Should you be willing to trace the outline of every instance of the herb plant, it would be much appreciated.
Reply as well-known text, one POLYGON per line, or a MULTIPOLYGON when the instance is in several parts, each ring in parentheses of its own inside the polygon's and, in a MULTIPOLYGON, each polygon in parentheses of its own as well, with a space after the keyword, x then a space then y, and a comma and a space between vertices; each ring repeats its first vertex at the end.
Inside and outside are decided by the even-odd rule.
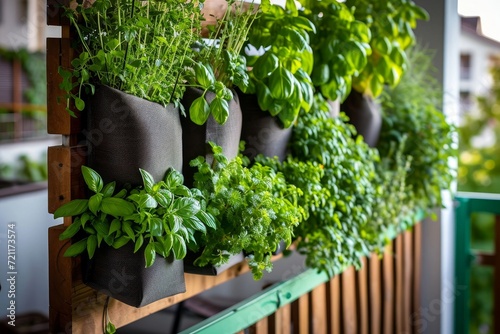
POLYGON ((262 110, 267 111, 273 116, 277 116, 286 128, 290 127, 296 119, 301 109, 309 110, 312 103, 314 90, 310 76, 313 64, 313 53, 309 44, 309 37, 308 32, 315 32, 315 27, 309 20, 301 16, 294 1, 287 0, 285 8, 275 4, 271 5, 270 0, 263 0, 260 7, 263 12, 254 23, 250 31, 248 44, 264 52, 259 56, 247 55, 248 65, 252 68, 249 73, 251 81, 248 87, 240 87, 244 93, 257 94, 259 106, 262 110))
POLYGON ((314 53, 314 66, 311 77, 314 85, 320 89, 322 95, 330 100, 345 99, 351 90, 352 77, 358 75, 363 69, 371 52, 370 42, 372 33, 366 24, 356 19, 350 9, 343 3, 333 0, 300 0, 303 7, 299 13, 311 21, 316 29, 316 33, 310 33, 310 44, 314 53))
POLYGON ((203 40, 198 41, 199 53, 195 56, 196 61, 193 65, 193 70, 189 78, 190 86, 203 89, 203 95, 199 97, 191 104, 189 112, 191 120, 198 125, 204 125, 211 113, 218 124, 224 124, 229 116, 229 107, 227 101, 233 99, 233 94, 230 88, 237 86, 243 88, 248 87, 249 79, 246 69, 246 60, 240 53, 253 22, 258 15, 258 11, 251 2, 248 6, 242 1, 230 0, 223 17, 217 21, 216 26, 208 26, 210 31, 208 40, 203 40), (215 92, 215 97, 209 104, 204 95, 209 91, 215 92))
POLYGON ((442 89, 432 75, 432 58, 428 51, 416 48, 410 51, 408 72, 403 76, 398 86, 391 88, 386 88, 380 98, 383 111, 383 121, 380 140, 377 147, 381 156, 387 156, 393 145, 397 145, 404 140, 406 141, 402 157, 411 157, 411 166, 408 172, 406 183, 417 206, 423 209, 431 209, 442 204, 442 189, 449 189, 455 173, 450 165, 450 159, 456 155, 456 150, 454 142, 455 130, 453 126, 448 123, 442 112, 442 89))
POLYGON ((85 103, 82 97, 84 93, 93 94, 97 84, 107 85, 138 97, 165 105, 171 103, 178 105, 184 89, 179 83, 184 81, 184 59, 192 53, 191 44, 199 33, 201 18, 199 3, 186 0, 163 1, 159 0, 142 1, 134 0, 97 0, 90 6, 86 3, 78 3, 75 8, 67 8, 65 14, 76 31, 78 39, 76 47, 80 52, 79 56, 71 61, 72 69, 59 67, 59 74, 64 78, 60 86, 67 94, 67 110, 71 115, 76 116, 70 107, 70 101, 74 101, 77 110, 84 110, 85 103))
POLYGON ((128 191, 124 188, 115 193, 115 181, 104 185, 102 179, 99 174, 90 168, 82 166, 82 171, 85 182, 93 195, 88 199, 76 199, 63 205, 55 211, 54 217, 73 217, 73 222, 60 236, 61 240, 79 236, 84 236, 68 248, 64 256, 75 256, 87 251, 89 258, 92 258, 97 248, 104 243, 117 249, 132 241, 134 245, 134 252, 143 249, 146 267, 151 266, 154 262, 157 253, 166 258, 172 251, 176 259, 181 259, 185 257, 188 244, 196 243, 194 236, 195 231, 206 233, 208 227, 215 228, 215 218, 205 210, 205 201, 202 194, 195 189, 189 189, 183 185, 183 176, 172 168, 167 171, 164 180, 155 183, 152 176, 144 170, 140 170, 145 185, 128 191))
POLYGON ((288 247, 292 241, 293 229, 304 218, 304 209, 298 205, 298 198, 303 192, 294 186, 286 183, 284 175, 258 163, 247 168, 248 159, 241 155, 230 161, 224 156, 221 148, 211 143, 214 155, 213 163, 209 165, 203 157, 199 157, 191 162, 191 165, 197 167, 198 171, 195 175, 195 185, 207 199, 207 211, 216 218, 217 228, 208 230, 201 244, 203 250, 201 256, 195 261, 195 265, 203 266, 207 264, 219 265, 227 262, 230 255, 245 251, 254 279, 260 279, 264 270, 272 270, 271 256, 281 241, 285 241, 288 247))
POLYGON ((353 140, 354 127, 345 123, 345 117, 330 118, 322 106, 315 106, 309 114, 302 114, 293 130, 291 146, 293 156, 303 161, 313 161, 323 166, 324 173, 321 179, 322 187, 328 191, 329 195, 324 206, 318 207, 310 213, 309 219, 298 226, 295 233, 299 239, 297 247, 300 252, 306 255, 306 265, 324 271, 331 275, 342 272, 349 265, 359 266, 361 257, 369 253, 371 246, 368 240, 373 239, 371 223, 372 209, 376 200, 377 190, 374 183, 376 174, 374 163, 378 158, 377 152, 367 146, 359 136, 353 140))
POLYGON ((346 0, 345 4, 353 10, 356 20, 363 22, 368 25, 372 36, 370 43, 372 52, 365 67, 353 80, 353 87, 359 92, 375 97, 379 96, 382 92, 385 84, 394 86, 398 84, 408 65, 406 50, 415 43, 415 37, 413 32, 418 20, 428 20, 429 16, 426 11, 411 0, 390 0, 382 1, 360 0, 346 0))

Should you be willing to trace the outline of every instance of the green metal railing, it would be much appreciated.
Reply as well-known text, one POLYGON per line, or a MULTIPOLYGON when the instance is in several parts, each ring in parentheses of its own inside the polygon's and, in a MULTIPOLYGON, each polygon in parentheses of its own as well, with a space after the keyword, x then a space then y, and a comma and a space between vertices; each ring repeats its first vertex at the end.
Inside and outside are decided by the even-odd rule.
POLYGON ((455 334, 468 333, 469 329, 469 307, 470 277, 472 264, 479 265, 488 265, 494 267, 494 314, 493 316, 495 329, 495 322, 500 320, 500 281, 500 256, 492 254, 478 252, 471 250, 471 217, 472 213, 488 213, 496 215, 495 234, 495 253, 500 252, 500 195, 495 194, 473 193, 460 193, 456 196, 455 219, 456 223, 455 230, 455 283, 454 330, 455 334))

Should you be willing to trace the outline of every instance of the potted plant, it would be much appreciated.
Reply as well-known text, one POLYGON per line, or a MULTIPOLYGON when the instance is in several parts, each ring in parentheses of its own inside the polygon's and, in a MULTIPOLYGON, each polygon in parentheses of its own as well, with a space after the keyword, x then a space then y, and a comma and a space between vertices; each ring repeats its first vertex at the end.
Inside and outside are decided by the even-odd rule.
POLYGON ((162 178, 165 168, 170 165, 179 171, 182 167, 182 149, 179 107, 184 88, 181 84, 185 79, 185 60, 192 52, 190 45, 196 38, 200 29, 201 13, 199 5, 187 0, 159 1, 118 0, 114 1, 97 0, 90 5, 86 2, 76 4, 74 8, 67 8, 65 13, 76 33, 75 48, 80 55, 71 61, 72 69, 60 67, 59 72, 63 79, 60 86, 65 92, 69 115, 75 116, 74 108, 79 111, 85 110, 87 125, 83 132, 89 147, 89 165, 96 169, 106 181, 116 180, 119 185, 130 183, 134 185, 142 184, 139 168, 147 169, 157 180, 162 178))
POLYGON ((214 217, 205 210, 205 200, 202 194, 195 189, 189 189, 183 185, 183 176, 172 168, 167 171, 163 180, 155 183, 152 175, 143 170, 139 170, 144 181, 142 186, 129 189, 124 188, 118 191, 115 181, 104 185, 103 179, 97 172, 90 168, 83 166, 82 173, 89 190, 93 194, 87 199, 77 199, 63 205, 55 211, 54 217, 73 217, 73 223, 60 235, 60 239, 73 238, 73 243, 65 252, 65 256, 85 255, 83 262, 86 266, 83 277, 86 284, 110 296, 135 307, 140 307, 165 297, 185 291, 182 259, 186 256, 188 246, 197 242, 194 236, 195 230, 205 234, 208 229, 216 228, 214 217), (117 282, 115 277, 119 273, 127 276, 126 282, 117 282))
POLYGON ((207 200, 206 210, 216 218, 217 228, 208 230, 199 243, 201 254, 193 264, 200 266, 224 264, 233 255, 244 251, 254 279, 261 279, 264 270, 270 271, 272 267, 271 256, 283 239, 289 245, 292 239, 294 227, 303 219, 304 211, 298 204, 297 200, 302 191, 294 186, 286 183, 284 175, 258 163, 248 167, 249 160, 241 154, 231 161, 224 156, 221 148, 212 143, 214 161, 210 164, 202 157, 193 160, 192 165, 198 168, 195 178, 195 186, 201 190, 207 200))
POLYGON ((413 31, 419 19, 428 19, 428 13, 412 1, 400 0, 380 1, 376 2, 370 1, 347 0, 345 4, 352 9, 356 20, 363 22, 369 27, 372 37, 370 44, 372 52, 365 67, 353 79, 353 89, 341 107, 346 113, 360 134, 364 135, 365 141, 374 148, 378 140, 382 123, 379 106, 373 99, 381 94, 385 85, 396 86, 407 67, 407 58, 405 50, 416 42, 413 31))
POLYGON ((182 119, 184 150, 184 163, 183 172, 187 184, 192 185, 195 168, 190 167, 189 162, 199 156, 204 156, 210 160, 211 150, 206 143, 210 141, 222 147, 227 157, 234 158, 238 153, 238 148, 241 132, 242 116, 238 97, 233 86, 246 87, 249 83, 245 58, 240 53, 252 23, 259 14, 254 4, 230 0, 221 18, 216 18, 215 25, 207 25, 209 33, 208 39, 198 39, 196 46, 197 52, 194 54, 186 91, 182 100, 182 104, 189 114, 189 118, 182 119))
POLYGON ((442 89, 432 74, 434 70, 432 63, 432 53, 417 46, 408 51, 408 61, 407 70, 396 87, 386 87, 380 98, 383 109, 383 122, 380 140, 377 146, 381 156, 387 156, 393 146, 405 141, 402 157, 411 158, 411 165, 407 174, 406 183, 409 188, 410 197, 415 203, 416 207, 426 210, 431 210, 442 204, 442 189, 449 189, 455 173, 448 160, 456 155, 456 147, 454 139, 455 133, 454 127, 448 123, 442 112, 442 89))
POLYGON ((247 144, 246 155, 252 158, 261 153, 267 156, 277 156, 281 159, 285 158, 287 144, 291 135, 291 127, 295 121, 301 108, 308 111, 312 103, 313 87, 309 76, 312 70, 312 51, 309 45, 309 37, 308 32, 314 32, 314 27, 309 20, 300 16, 296 4, 292 1, 287 1, 284 8, 275 4, 271 4, 269 0, 263 0, 260 6, 262 13, 255 21, 249 33, 248 47, 259 51, 251 53, 246 48, 246 56, 249 67, 250 83, 248 87, 239 87, 244 94, 240 94, 240 99, 244 100, 242 138, 247 144))

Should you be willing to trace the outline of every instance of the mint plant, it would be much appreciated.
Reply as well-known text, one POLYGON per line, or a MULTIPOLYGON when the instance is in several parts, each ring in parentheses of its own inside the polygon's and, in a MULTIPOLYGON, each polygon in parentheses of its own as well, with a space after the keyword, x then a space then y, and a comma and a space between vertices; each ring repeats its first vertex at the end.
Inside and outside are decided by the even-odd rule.
POLYGON ((183 185, 183 176, 172 168, 167 171, 164 180, 155 183, 152 176, 144 170, 140 170, 143 180, 143 186, 131 190, 123 189, 116 192, 114 181, 105 185, 99 174, 90 168, 82 165, 82 173, 86 184, 93 195, 88 199, 76 199, 63 205, 55 211, 54 217, 73 217, 73 222, 60 236, 61 240, 81 236, 79 240, 71 245, 65 252, 64 256, 76 256, 87 251, 89 258, 93 257, 96 249, 104 243, 117 249, 130 242, 134 242, 134 252, 143 250, 145 258, 146 268, 154 263, 157 254, 166 257, 172 252, 177 260, 185 257, 188 244, 197 244, 194 235, 196 231, 204 233, 216 227, 214 217, 206 211, 204 197, 197 189, 189 189, 183 185))
POLYGON ((192 1, 184 0, 163 1, 159 0, 142 1, 136 0, 97 0, 90 5, 85 2, 76 4, 76 8, 66 8, 65 15, 75 30, 78 38, 74 46, 81 54, 71 62, 72 69, 60 67, 59 72, 63 79, 60 88, 66 92, 67 110, 74 117, 74 111, 69 107, 72 100, 77 110, 81 111, 85 108, 84 94, 94 94, 96 84, 107 85, 135 96, 165 105, 173 102, 177 107, 185 89, 180 84, 185 80, 185 66, 184 61, 192 52, 191 45, 201 30, 201 13, 200 4, 192 1))
POLYGON ((271 256, 281 241, 285 241, 287 245, 291 244, 294 229, 304 217, 305 211, 298 203, 298 198, 302 195, 302 191, 296 187, 286 183, 284 175, 258 163, 248 168, 248 159, 241 155, 230 161, 224 156, 221 148, 211 142, 214 158, 212 165, 207 163, 204 157, 199 157, 191 162, 191 165, 198 168, 198 172, 194 175, 195 183, 207 200, 206 210, 216 218, 217 229, 208 229, 200 244, 202 251, 201 256, 195 261, 195 265, 203 266, 209 264, 217 265, 225 263, 231 255, 243 251, 248 254, 247 259, 253 275, 256 280, 261 278, 264 270, 272 270, 271 256))

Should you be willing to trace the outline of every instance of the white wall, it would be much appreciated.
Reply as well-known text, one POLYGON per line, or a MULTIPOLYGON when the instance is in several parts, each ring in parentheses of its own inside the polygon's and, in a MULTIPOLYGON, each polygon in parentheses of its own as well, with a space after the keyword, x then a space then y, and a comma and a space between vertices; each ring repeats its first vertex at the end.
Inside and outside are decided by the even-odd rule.
MULTIPOLYGON (((444 204, 446 208, 438 211, 438 221, 425 221, 422 226, 422 266, 421 289, 421 304, 422 320, 417 329, 418 333, 447 334, 453 332, 453 312, 454 300, 453 295, 454 273, 454 225, 453 202, 450 194, 445 194, 444 204)), ((417 0, 415 2, 426 9, 430 15, 430 20, 426 22, 420 22, 416 31, 416 36, 420 43, 435 51, 434 65, 439 69, 436 76, 443 86, 445 92, 443 110, 449 121, 456 124, 458 120, 459 88, 459 41, 460 23, 457 11, 457 0, 417 0)))
POLYGON ((0 307, 4 316, 9 302, 7 280, 7 242, 8 224, 15 223, 16 244, 15 257, 17 275, 16 276, 16 285, 15 302, 17 315, 29 312, 39 312, 48 316, 48 234, 47 229, 51 226, 61 224, 62 220, 54 220, 52 214, 47 214, 47 205, 48 199, 47 190, 41 190, 35 192, 0 198, 0 273, 1 280, 0 307))

